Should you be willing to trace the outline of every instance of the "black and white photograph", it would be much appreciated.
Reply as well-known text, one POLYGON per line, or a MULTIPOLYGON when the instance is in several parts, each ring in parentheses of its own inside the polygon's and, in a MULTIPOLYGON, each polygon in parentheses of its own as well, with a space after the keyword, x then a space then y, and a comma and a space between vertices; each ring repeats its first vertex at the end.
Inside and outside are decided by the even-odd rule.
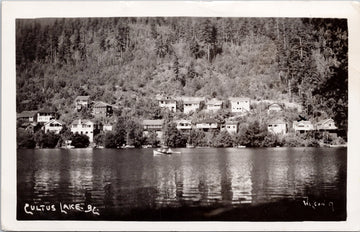
POLYGON ((184 222, 188 221, 229 222, 287 222, 320 221, 343 222, 347 220, 348 154, 348 81, 349 23, 347 18, 335 17, 202 17, 194 16, 45 17, 15 18, 16 115, 16 169, 16 221, 107 221, 184 222))

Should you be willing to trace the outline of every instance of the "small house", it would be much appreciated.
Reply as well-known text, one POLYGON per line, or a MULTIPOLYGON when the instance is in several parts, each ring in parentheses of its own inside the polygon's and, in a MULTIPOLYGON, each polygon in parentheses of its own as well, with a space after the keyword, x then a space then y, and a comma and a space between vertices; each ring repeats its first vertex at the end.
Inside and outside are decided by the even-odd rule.
POLYGON ((164 120, 160 119, 162 120, 143 120, 143 123, 142 123, 144 131, 143 132, 144 136, 147 136, 149 133, 154 132, 156 133, 158 138, 161 139, 163 134, 162 131, 164 123, 164 120))
POLYGON ((192 124, 190 120, 186 120, 182 119, 184 120, 179 120, 175 121, 176 125, 176 128, 181 131, 188 131, 192 129, 192 124))
POLYGON ((106 123, 108 124, 104 124, 102 129, 103 129, 104 132, 111 132, 113 129, 113 125, 110 123, 106 123))
POLYGON ((218 123, 213 119, 207 119, 199 121, 196 124, 196 129, 198 129, 202 130, 206 132, 211 130, 215 130, 218 129, 218 123))
POLYGON ((312 121, 302 120, 300 121, 294 121, 293 124, 293 130, 294 128, 295 132, 299 132, 302 133, 308 131, 313 131, 314 129, 314 125, 310 122, 312 121))
POLYGON ((225 130, 229 133, 232 134, 236 134, 238 131, 238 127, 239 123, 235 121, 226 121, 223 127, 223 130, 225 130))
POLYGON ((233 98, 229 98, 229 99, 231 106, 231 112, 236 113, 242 113, 249 112, 250 110, 250 100, 249 98, 231 97, 233 98))
POLYGON ((56 134, 59 134, 63 127, 64 123, 58 120, 54 120, 54 119, 44 124, 43 129, 45 133, 49 133, 52 132, 56 134))
POLYGON ((279 120, 270 121, 267 126, 268 132, 275 134, 285 135, 287 131, 287 126, 285 121, 281 119, 277 119, 279 120))
POLYGON ((283 109, 281 105, 277 103, 272 103, 274 104, 270 104, 268 108, 268 112, 269 114, 273 112, 279 112, 283 110, 283 109))
POLYGON ((22 112, 17 114, 17 119, 20 120, 26 121, 29 122, 34 122, 36 117, 37 111, 24 111, 22 112))
POLYGON ((200 105, 204 100, 203 98, 193 97, 189 97, 191 98, 187 98, 183 99, 183 104, 184 112, 185 114, 189 114, 190 112, 194 112, 200 109, 200 105))
POLYGON ((335 124, 334 120, 332 119, 324 119, 326 120, 322 120, 317 123, 316 124, 316 129, 320 131, 334 131, 338 129, 335 124))
POLYGON ((57 115, 57 113, 52 110, 44 109, 45 110, 41 110, 37 112, 36 117, 36 121, 39 123, 46 123, 54 119, 56 119, 57 115))
POLYGON ((35 129, 37 125, 37 123, 33 122, 24 122, 19 125, 18 126, 26 131, 32 134, 35 133, 35 129))
POLYGON ((177 107, 176 102, 177 101, 169 97, 161 96, 158 95, 156 98, 159 104, 159 107, 164 108, 166 108, 173 112, 176 112, 176 105, 177 107))
POLYGON ((89 137, 89 141, 92 142, 93 142, 94 132, 96 125, 95 123, 89 120, 79 119, 78 120, 74 120, 71 125, 71 132, 75 134, 75 133, 87 135, 89 137))
POLYGON ((88 96, 77 96, 75 99, 75 105, 77 110, 79 111, 84 108, 88 108, 90 104, 90 97, 88 96))
POLYGON ((210 111, 215 112, 221 109, 222 107, 223 102, 220 100, 214 98, 209 100, 205 103, 206 109, 206 111, 210 112, 212 112, 210 111))
POLYGON ((108 117, 112 116, 113 112, 113 106, 104 102, 100 101, 95 101, 93 105, 92 114, 96 117, 108 117))

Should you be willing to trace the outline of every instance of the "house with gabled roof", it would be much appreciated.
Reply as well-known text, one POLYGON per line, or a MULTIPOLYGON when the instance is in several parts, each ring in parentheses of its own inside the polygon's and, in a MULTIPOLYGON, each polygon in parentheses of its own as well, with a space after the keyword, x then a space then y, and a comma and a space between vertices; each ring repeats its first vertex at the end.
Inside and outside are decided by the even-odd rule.
POLYGON ((320 121, 316 123, 316 130, 323 131, 334 131, 338 129, 338 128, 335 124, 334 120, 330 118, 326 119, 320 121))
POLYGON ((205 132, 212 130, 217 130, 219 127, 219 125, 216 120, 212 119, 205 119, 203 120, 197 121, 195 124, 196 129, 199 129, 204 131, 205 132))
POLYGON ((205 102, 205 107, 206 111, 211 112, 215 112, 221 109, 223 104, 223 102, 222 101, 215 98, 211 99, 209 99, 209 100, 205 102))
POLYGON ((307 131, 313 131, 315 129, 313 123, 312 125, 311 121, 305 120, 301 120, 299 121, 293 121, 293 128, 295 131, 296 132, 303 133, 307 131))
POLYGON ((39 110, 36 115, 36 122, 41 123, 46 123, 52 120, 57 118, 58 114, 53 110, 49 109, 41 109, 43 110, 39 110))
POLYGON ((43 129, 45 133, 49 133, 52 132, 56 134, 59 134, 63 127, 64 123, 59 120, 56 120, 54 119, 50 121, 44 124, 45 125, 41 128, 43 129))
POLYGON ((191 112, 196 112, 199 108, 200 110, 200 105, 205 99, 202 97, 183 97, 182 99, 183 103, 183 107, 184 111, 182 111, 186 114, 189 114, 191 112))
POLYGON ((95 101, 92 107, 92 114, 96 117, 108 117, 112 116, 113 112, 113 107, 116 107, 114 106, 101 101, 95 101))
POLYGON ((239 122, 235 121, 227 121, 223 124, 222 129, 222 131, 226 130, 228 133, 232 134, 236 134, 238 132, 239 122))
POLYGON ((159 107, 164 108, 166 108, 173 112, 176 112, 177 106, 176 100, 170 97, 165 96, 161 95, 157 95, 156 98, 157 102, 158 100, 159 107))
POLYGON ((176 120, 175 122, 176 124, 176 128, 181 131, 185 132, 191 130, 192 128, 192 124, 190 120, 182 119, 180 120, 176 120))
POLYGON ((92 142, 93 142, 94 135, 94 131, 96 128, 96 124, 90 120, 84 119, 76 119, 78 120, 74 120, 71 124, 71 132, 75 134, 77 133, 80 134, 86 135, 89 137, 89 141, 92 142))
POLYGON ((287 132, 287 125, 284 119, 276 119, 268 122, 267 126, 268 132, 272 133, 273 134, 285 135, 287 132))
POLYGON ((231 107, 231 112, 236 113, 242 113, 249 112, 250 110, 250 98, 238 97, 233 97, 229 98, 229 99, 231 107))
POLYGON ((162 138, 163 133, 162 132, 164 124, 164 120, 163 119, 160 119, 156 120, 143 120, 142 124, 143 126, 143 135, 148 137, 149 133, 154 132, 156 133, 158 138, 161 140, 162 138))
POLYGON ((84 108, 88 108, 90 105, 90 96, 77 96, 75 99, 75 104, 76 110, 80 111, 80 110, 84 108))
POLYGON ((279 112, 283 110, 283 108, 280 104, 276 103, 273 103, 269 105, 268 110, 268 114, 272 113, 273 112, 279 112))
POLYGON ((31 122, 34 122, 36 118, 37 111, 22 111, 22 112, 17 114, 17 119, 20 120, 31 122))

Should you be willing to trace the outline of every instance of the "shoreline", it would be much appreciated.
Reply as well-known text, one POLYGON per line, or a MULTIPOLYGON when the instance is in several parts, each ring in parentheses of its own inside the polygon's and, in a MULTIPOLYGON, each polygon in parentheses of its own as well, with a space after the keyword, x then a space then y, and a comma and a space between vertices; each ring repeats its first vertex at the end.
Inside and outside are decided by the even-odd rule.
MULTIPOLYGON (((265 148, 263 149, 270 148, 347 148, 347 144, 342 144, 338 145, 330 145, 314 147, 308 146, 286 146, 266 147, 209 147, 196 147, 192 148, 180 147, 175 147, 172 149, 185 149, 189 150, 198 149, 240 149, 238 150, 245 149, 252 149, 265 148)), ((120 150, 131 150, 135 149, 139 150, 146 149, 156 149, 160 147, 142 148, 141 147, 135 148, 98 148, 94 147, 78 148, 63 148, 59 147, 57 148, 17 148, 17 150, 40 150, 49 149, 54 150, 58 149, 65 150, 77 150, 81 149, 86 150, 101 150, 105 149, 120 150)))

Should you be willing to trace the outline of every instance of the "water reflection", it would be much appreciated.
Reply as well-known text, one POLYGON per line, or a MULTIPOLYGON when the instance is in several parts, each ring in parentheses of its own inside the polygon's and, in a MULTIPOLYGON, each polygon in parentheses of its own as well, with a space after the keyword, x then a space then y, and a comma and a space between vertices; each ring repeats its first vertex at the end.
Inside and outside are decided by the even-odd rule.
POLYGON ((345 193, 346 181, 346 150, 342 149, 299 148, 233 149, 181 149, 182 154, 160 157, 153 157, 151 149, 112 150, 108 149, 95 150, 87 149, 61 150, 18 150, 18 198, 21 202, 38 203, 70 202, 89 203, 96 205, 100 208, 107 208, 116 209, 120 213, 127 214, 132 208, 153 208, 187 206, 236 205, 247 203, 255 204, 274 201, 286 198, 292 199, 310 196, 325 196, 330 197, 345 193))

